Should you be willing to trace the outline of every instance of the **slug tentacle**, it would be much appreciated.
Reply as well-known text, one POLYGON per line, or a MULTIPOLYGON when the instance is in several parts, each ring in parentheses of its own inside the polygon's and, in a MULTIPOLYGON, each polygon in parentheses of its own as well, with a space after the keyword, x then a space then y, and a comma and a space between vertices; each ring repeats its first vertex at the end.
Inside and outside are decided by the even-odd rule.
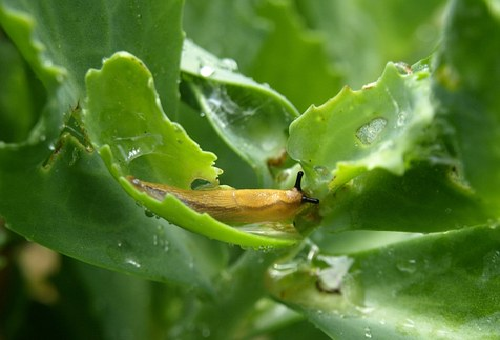
POLYGON ((149 183, 132 177, 127 177, 130 183, 139 190, 160 201, 164 199, 167 194, 173 195, 195 211, 202 213, 207 213, 217 220, 228 223, 246 224, 264 222, 281 222, 291 220, 305 207, 305 203, 319 204, 319 199, 307 197, 301 189, 300 183, 304 173, 299 171, 293 188, 289 190, 247 189, 241 189, 185 190, 162 184, 149 183))
MULTIPOLYGON (((301 186, 301 180, 304 175, 304 172, 302 171, 298 171, 294 187, 296 189, 300 192, 302 193, 301 186)), ((307 203, 318 204, 319 202, 319 200, 318 199, 309 197, 304 194, 303 194, 302 198, 302 202, 307 203)))

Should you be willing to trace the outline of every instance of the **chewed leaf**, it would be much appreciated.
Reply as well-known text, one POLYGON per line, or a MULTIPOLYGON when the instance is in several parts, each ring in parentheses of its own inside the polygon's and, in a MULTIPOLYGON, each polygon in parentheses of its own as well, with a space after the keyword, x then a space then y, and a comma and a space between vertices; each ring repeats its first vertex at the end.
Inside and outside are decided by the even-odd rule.
POLYGON ((268 162, 283 155, 286 150, 286 144, 288 136, 287 130, 289 125, 298 114, 296 110, 288 100, 267 86, 260 84, 236 72, 236 63, 231 60, 220 60, 189 41, 185 41, 181 67, 184 74, 185 84, 193 94, 201 110, 206 116, 215 130, 228 145, 257 171, 257 175, 266 186, 271 184, 268 166, 268 162))
POLYGON ((310 108, 305 114, 291 124, 289 150, 290 155, 301 163, 308 174, 312 191, 322 202, 320 214, 323 218, 322 224, 330 231, 353 230, 367 230, 429 232, 453 229, 476 225, 494 216, 486 211, 479 198, 464 180, 457 160, 447 153, 443 142, 438 136, 435 118, 436 106, 431 102, 429 68, 424 61, 412 67, 390 63, 378 81, 356 92, 346 88, 324 105, 310 108))
POLYGON ((203 179, 215 183, 215 177, 220 171, 212 166, 216 156, 211 153, 205 152, 194 142, 187 135, 180 125, 170 122, 163 112, 159 98, 154 88, 152 76, 142 61, 125 52, 119 52, 104 61, 102 70, 89 70, 86 79, 88 97, 84 117, 84 122, 90 139, 100 154, 111 173, 131 196, 151 212, 186 229, 223 241, 251 247, 262 247, 285 246, 295 243, 297 239, 297 233, 276 233, 285 238, 268 237, 268 235, 276 236, 274 231, 268 231, 264 228, 258 229, 257 233, 251 234, 222 223, 205 214, 197 213, 173 196, 169 195, 161 199, 145 194, 132 185, 125 177, 130 175, 141 179, 153 181, 188 190, 195 179, 203 179))
MULTIPOLYGON (((80 134, 79 124, 73 124, 83 105, 85 89, 84 76, 89 68, 99 63, 102 56, 112 54, 118 46, 146 57, 154 73, 162 76, 157 85, 164 98, 175 98, 179 56, 182 32, 180 27, 181 5, 178 0, 166 0, 158 4, 153 12, 150 7, 151 3, 137 3, 133 12, 126 2, 87 1, 81 2, 44 2, 0 1, 1 41, 16 44, 26 77, 22 77, 15 63, 0 61, 2 72, 7 68, 19 73, 14 79, 2 76, 0 83, 9 90, 2 90, 2 96, 7 96, 17 122, 2 120, 2 130, 18 133, 12 139, 0 132, 0 212, 1 235, 5 236, 5 227, 30 240, 67 256, 97 266, 138 276, 149 280, 175 282, 202 289, 207 292, 213 291, 212 278, 218 276, 225 263, 226 250, 222 245, 174 226, 165 221, 145 217, 143 209, 127 196, 117 182, 110 179, 109 172, 96 152, 90 153, 80 134), (140 24, 141 19, 148 17, 159 24, 154 27, 140 24), (167 31, 169 49, 157 49, 158 41, 164 41, 167 31)), ((16 245, 21 238, 15 237, 16 245)))
POLYGON ((155 91, 152 76, 142 61, 125 52, 119 52, 104 61, 102 70, 89 70, 86 79, 88 97, 84 120, 90 139, 97 149, 109 146, 112 157, 109 161, 108 167, 113 169, 115 177, 132 174, 138 177, 167 183, 188 189, 192 181, 198 178, 213 182, 219 171, 211 166, 216 158, 213 154, 201 150, 199 146, 188 137, 180 125, 170 122, 163 112, 158 95, 155 91))
POLYGON ((406 158, 426 133, 425 129, 432 121, 434 114, 429 95, 430 88, 429 69, 425 67, 415 70, 397 64, 389 63, 381 78, 374 84, 369 85, 358 91, 354 91, 346 87, 336 96, 322 106, 312 107, 291 125, 288 148, 290 155, 301 163, 318 182, 328 182, 331 188, 339 187, 361 172, 377 168, 382 168, 400 176, 405 170, 406 158))

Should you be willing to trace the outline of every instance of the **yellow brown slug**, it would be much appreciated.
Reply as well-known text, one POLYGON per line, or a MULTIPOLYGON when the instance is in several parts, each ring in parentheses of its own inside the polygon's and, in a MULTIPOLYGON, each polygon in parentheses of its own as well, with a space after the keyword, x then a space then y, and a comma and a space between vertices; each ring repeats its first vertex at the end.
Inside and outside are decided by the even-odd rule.
POLYGON ((139 190, 158 200, 162 201, 168 193, 173 195, 195 211, 209 214, 215 219, 225 223, 247 224, 265 222, 282 222, 292 220, 308 203, 319 204, 319 199, 308 197, 302 190, 300 185, 304 172, 298 171, 294 187, 288 190, 258 189, 222 189, 200 190, 185 190, 166 185, 142 181, 131 176, 127 177, 130 183, 139 190))

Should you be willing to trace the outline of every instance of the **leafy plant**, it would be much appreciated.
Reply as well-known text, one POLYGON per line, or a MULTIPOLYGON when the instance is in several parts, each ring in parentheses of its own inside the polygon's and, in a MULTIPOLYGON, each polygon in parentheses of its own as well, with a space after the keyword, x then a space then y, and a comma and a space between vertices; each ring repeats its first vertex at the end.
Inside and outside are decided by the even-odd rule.
POLYGON ((500 235, 498 227, 500 144, 500 103, 494 89, 500 77, 496 51, 500 50, 500 7, 496 1, 407 2, 333 1, 269 0, 257 2, 205 1, 86 1, 34 3, 0 0, 0 74, 0 222, 4 257, 1 281, 7 288, 2 304, 1 335, 10 339, 38 335, 79 338, 320 338, 495 338, 500 330, 500 235), (217 187, 219 183, 239 188, 291 188, 298 170, 305 171, 303 188, 321 203, 297 216, 293 222, 229 225, 193 210, 171 195, 160 201, 136 189, 127 176, 192 190, 201 185, 217 187))

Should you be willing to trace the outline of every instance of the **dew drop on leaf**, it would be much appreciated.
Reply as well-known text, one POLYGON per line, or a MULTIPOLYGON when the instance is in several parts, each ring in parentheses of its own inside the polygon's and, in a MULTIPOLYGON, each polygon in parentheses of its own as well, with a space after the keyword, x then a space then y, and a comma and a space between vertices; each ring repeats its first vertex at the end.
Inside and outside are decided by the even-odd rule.
POLYGON ((128 151, 127 158, 126 160, 129 161, 133 159, 138 155, 142 152, 141 151, 140 148, 133 148, 128 151))
POLYGON ((136 268, 140 268, 143 266, 140 262, 135 256, 133 248, 130 244, 126 241, 119 240, 114 246, 109 246, 106 251, 109 257, 116 263, 122 263, 128 266, 131 266, 136 268))
POLYGON ((318 280, 318 284, 323 291, 333 292, 334 291, 339 291, 342 285, 343 281, 347 274, 351 266, 354 262, 353 259, 346 256, 334 256, 318 255, 316 260, 322 261, 327 267, 320 269, 317 273, 318 280))
POLYGON ((141 264, 136 260, 132 258, 126 258, 125 261, 125 263, 134 267, 139 268, 141 267, 141 264))
POLYGON ((396 123, 398 127, 400 127, 404 126, 407 119, 408 114, 404 111, 401 111, 398 115, 397 119, 397 123, 396 123))
POLYGON ((369 145, 373 143, 384 129, 387 125, 387 120, 381 117, 377 117, 372 120, 368 123, 361 126, 356 132, 356 136, 361 143, 365 145, 369 145))
POLYGON ((416 260, 412 259, 408 260, 403 260, 397 263, 396 266, 399 271, 409 273, 413 273, 415 272, 417 268, 417 264, 416 260))
POLYGON ((200 75, 203 77, 207 78, 213 75, 215 71, 215 70, 213 67, 206 65, 200 67, 200 75))
POLYGON ((332 179, 332 175, 330 171, 327 167, 323 166, 314 166, 313 169, 317 175, 319 179, 320 180, 325 181, 329 181, 332 179))
POLYGON ((154 217, 155 215, 154 213, 147 209, 145 209, 144 212, 147 217, 154 217))
POLYGON ((372 334, 371 329, 370 327, 365 327, 364 332, 365 330, 365 337, 368 338, 372 338, 372 334))
POLYGON ((230 71, 236 71, 238 68, 236 61, 232 59, 228 58, 225 58, 221 60, 221 67, 230 71))

